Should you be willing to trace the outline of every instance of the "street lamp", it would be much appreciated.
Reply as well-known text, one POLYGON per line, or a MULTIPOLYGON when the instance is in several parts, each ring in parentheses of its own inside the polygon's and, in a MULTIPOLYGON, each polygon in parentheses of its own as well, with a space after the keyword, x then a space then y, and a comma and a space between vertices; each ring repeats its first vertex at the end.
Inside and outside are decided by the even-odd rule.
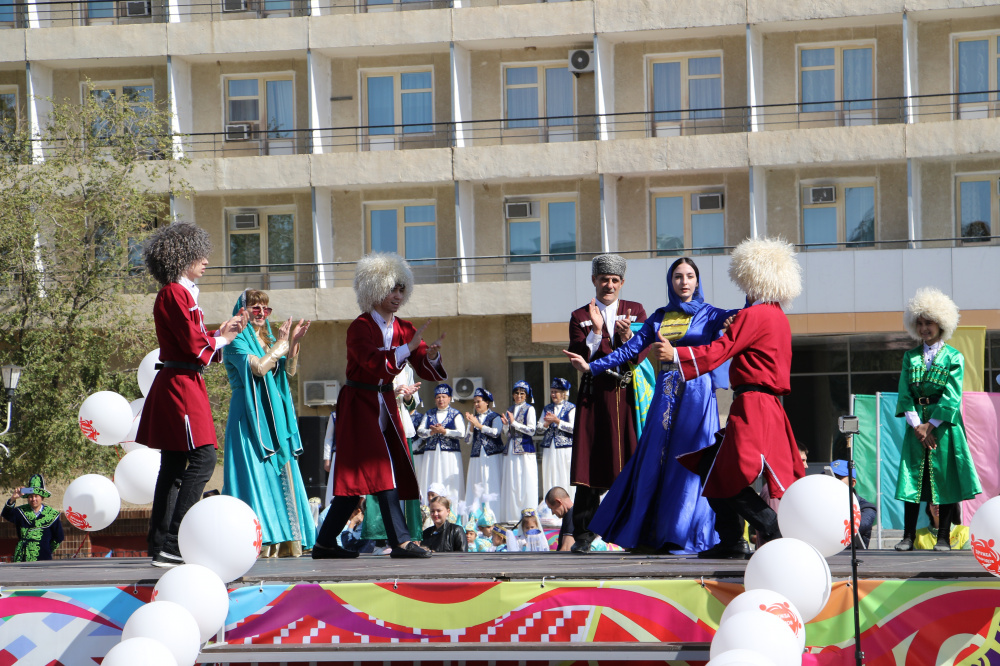
MULTIPOLYGON (((7 434, 10 430, 12 417, 12 409, 15 391, 19 382, 23 368, 16 365, 11 364, 0 367, 0 376, 6 389, 7 395, 7 421, 6 428, 0 434, 0 436, 7 434)), ((0 446, 10 458, 10 453, 8 448, 2 444, 0 446)))

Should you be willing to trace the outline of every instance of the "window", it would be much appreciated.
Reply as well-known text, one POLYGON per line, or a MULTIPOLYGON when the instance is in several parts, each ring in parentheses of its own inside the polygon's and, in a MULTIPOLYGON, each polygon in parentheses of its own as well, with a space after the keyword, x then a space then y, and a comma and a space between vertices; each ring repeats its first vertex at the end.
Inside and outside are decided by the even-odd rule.
MULTIPOLYGON (((151 82, 103 82, 94 84, 92 88, 88 88, 84 83, 84 95, 89 89, 89 94, 96 99, 98 103, 103 104, 113 99, 120 99, 125 101, 138 116, 147 113, 154 101, 154 90, 151 82)), ((109 138, 111 134, 110 129, 103 127, 99 123, 94 129, 94 135, 103 138, 109 138)))
POLYGON ((295 128, 294 83, 291 75, 276 75, 271 77, 229 78, 225 80, 226 112, 226 137, 228 141, 263 138, 269 141, 278 141, 271 147, 287 149, 291 153, 295 128))
POLYGON ((91 24, 108 24, 113 23, 116 17, 115 0, 88 0, 85 4, 88 22, 91 24))
POLYGON ((876 213, 874 184, 844 183, 826 183, 802 187, 802 242, 807 245, 806 250, 830 250, 839 248, 835 243, 850 243, 849 247, 873 247, 875 238, 876 213))
POLYGON ((507 200, 505 210, 509 233, 509 252, 512 262, 547 260, 556 261, 575 260, 576 242, 576 199, 558 198, 544 198, 535 200, 513 199, 507 200), (547 255, 558 255, 542 257, 543 252, 547 255))
POLYGON ((572 140, 575 120, 575 79, 563 62, 550 64, 508 65, 503 69, 504 85, 505 117, 507 129, 532 128, 547 128, 549 140, 572 140))
POLYGON ((226 211, 227 223, 230 273, 285 273, 294 272, 295 252, 295 236, 294 211, 285 209, 264 209, 256 210, 239 209, 226 211), (265 267, 261 264, 271 264, 265 267))
POLYGON ((975 38, 957 39, 955 43, 954 61, 956 65, 955 78, 955 87, 958 94, 958 114, 960 118, 983 118, 995 115, 995 104, 990 103, 998 100, 997 91, 1000 87, 1000 69, 997 64, 1000 53, 1000 36, 992 35, 975 38))
POLYGON ((682 255, 686 248, 692 248, 692 254, 714 254, 721 253, 725 244, 724 195, 721 191, 691 192, 656 192, 652 196, 653 230, 658 256, 682 255))
POLYGON ((15 0, 0 0, 0 27, 24 27, 24 4, 15 0))
POLYGON ((874 120, 873 106, 874 90, 874 45, 848 44, 820 47, 800 47, 799 56, 801 113, 835 113, 835 118, 844 125, 872 124, 874 120))
POLYGON ((5 134, 13 132, 17 129, 19 116, 18 109, 18 95, 16 87, 8 87, 0 86, 0 134, 5 134))
POLYGON ((373 150, 395 148, 397 135, 403 138, 407 135, 433 132, 433 70, 367 73, 363 76, 364 119, 369 139, 369 148, 373 150))
POLYGON ((653 133, 659 136, 680 135, 684 124, 691 121, 722 118, 722 54, 699 54, 695 55, 650 59, 648 77, 650 82, 649 97, 653 114, 653 133))
POLYGON ((430 202, 375 204, 368 206, 369 247, 371 252, 395 252, 401 254, 413 265, 431 265, 437 255, 436 244, 436 205, 430 202))
POLYGON ((966 243, 988 242, 993 234, 993 220, 997 218, 998 202, 998 174, 977 174, 962 176, 957 179, 956 193, 957 199, 957 215, 959 222, 959 235, 966 243))

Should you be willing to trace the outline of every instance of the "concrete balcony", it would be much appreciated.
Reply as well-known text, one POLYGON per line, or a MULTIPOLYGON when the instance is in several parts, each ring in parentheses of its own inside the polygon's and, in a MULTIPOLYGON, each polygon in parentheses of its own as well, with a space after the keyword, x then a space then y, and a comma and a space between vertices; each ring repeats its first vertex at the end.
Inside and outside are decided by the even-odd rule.
MULTIPOLYGON (((164 59, 168 51, 167 24, 135 24, 131 25, 99 25, 76 28, 65 27, 38 28, 25 31, 25 58, 30 61, 79 65, 72 62, 82 59, 113 59, 128 65, 128 59, 145 58, 164 59)), ((6 41, 6 35, 17 31, 4 31, 2 42, 6 41)), ((4 50, 4 46, 0 45, 0 51, 4 50)))
POLYGON ((505 41, 508 49, 510 40, 516 40, 533 45, 540 41, 552 44, 552 38, 562 38, 565 43, 591 42, 595 31, 594 12, 594 2, 577 1, 556 3, 508 5, 452 10, 454 41, 476 48, 488 48, 505 41))

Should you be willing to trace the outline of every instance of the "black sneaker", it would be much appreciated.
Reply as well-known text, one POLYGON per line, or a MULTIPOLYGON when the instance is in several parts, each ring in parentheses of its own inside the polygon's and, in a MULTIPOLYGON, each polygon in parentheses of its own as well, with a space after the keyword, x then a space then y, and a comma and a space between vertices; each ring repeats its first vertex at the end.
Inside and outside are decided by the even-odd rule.
POLYGON ((331 546, 323 546, 315 543, 311 555, 312 559, 340 559, 357 558, 360 554, 356 551, 349 551, 335 544, 331 546))
POLYGON ((164 568, 172 567, 184 564, 182 557, 178 554, 173 554, 165 550, 161 550, 153 556, 151 562, 153 566, 164 568))
POLYGON ((742 539, 732 544, 728 544, 720 543, 713 547, 698 553, 697 556, 700 559, 749 559, 751 554, 747 540, 742 539))
POLYGON ((431 558, 432 552, 410 540, 405 547, 396 546, 392 547, 390 554, 390 558, 431 558))

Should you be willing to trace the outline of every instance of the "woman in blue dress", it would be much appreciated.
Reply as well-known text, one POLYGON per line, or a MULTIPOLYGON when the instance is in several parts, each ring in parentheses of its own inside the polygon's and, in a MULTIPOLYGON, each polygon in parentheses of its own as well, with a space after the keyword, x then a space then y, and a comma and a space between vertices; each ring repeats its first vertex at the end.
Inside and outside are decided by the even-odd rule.
MULTIPOLYGON (((728 387, 728 361, 717 370, 685 383, 678 369, 666 364, 658 374, 656 388, 636 451, 608 492, 591 522, 591 529, 608 542, 627 548, 645 547, 653 549, 696 553, 711 547, 719 541, 714 529, 714 513, 701 493, 700 479, 677 462, 677 456, 709 446, 720 426, 715 390, 728 387)), ((668 272, 668 304, 655 312, 629 341, 609 356, 591 362, 591 373, 596 374, 637 358, 644 349, 658 340, 660 333, 676 347, 708 344, 722 335, 728 317, 736 313, 705 304, 697 267, 691 259, 683 257, 673 263, 668 272)))
POLYGON ((290 319, 280 327, 277 338, 273 335, 268 318, 271 312, 265 291, 246 290, 235 305, 235 311, 245 307, 250 316, 250 324, 222 352, 232 392, 225 437, 223 493, 240 499, 252 508, 260 521, 262 533, 262 556, 298 556, 315 545, 316 529, 296 458, 303 452, 287 377, 295 375, 300 341, 308 329, 309 323, 300 321, 292 330, 290 319))

